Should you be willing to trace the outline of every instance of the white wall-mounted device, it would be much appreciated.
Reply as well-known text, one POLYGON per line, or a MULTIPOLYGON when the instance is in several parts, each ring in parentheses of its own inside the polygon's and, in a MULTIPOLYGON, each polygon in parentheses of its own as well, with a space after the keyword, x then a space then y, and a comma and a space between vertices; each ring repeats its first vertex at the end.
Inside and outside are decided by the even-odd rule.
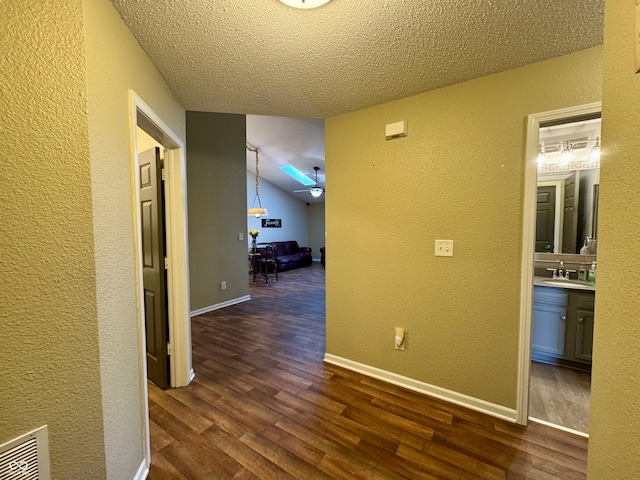
POLYGON ((397 122, 388 124, 385 127, 385 134, 387 140, 404 137, 408 136, 407 135, 407 120, 397 122))

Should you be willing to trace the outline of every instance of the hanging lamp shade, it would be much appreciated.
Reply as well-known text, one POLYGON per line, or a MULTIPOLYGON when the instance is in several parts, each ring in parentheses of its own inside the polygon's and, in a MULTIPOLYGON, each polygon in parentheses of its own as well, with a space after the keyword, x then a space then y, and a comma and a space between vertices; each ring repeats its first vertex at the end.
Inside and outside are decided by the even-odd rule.
POLYGON ((259 207, 253 207, 248 209, 248 216, 254 216, 257 218, 268 215, 268 213, 267 209, 259 207))
POLYGON ((246 145, 247 150, 254 152, 256 156, 256 183, 255 196, 253 202, 252 207, 248 209, 248 216, 254 216, 258 218, 269 215, 267 209, 262 207, 260 198, 259 193, 259 156, 258 149, 250 147, 246 145), (257 206, 255 205, 257 200, 257 206))

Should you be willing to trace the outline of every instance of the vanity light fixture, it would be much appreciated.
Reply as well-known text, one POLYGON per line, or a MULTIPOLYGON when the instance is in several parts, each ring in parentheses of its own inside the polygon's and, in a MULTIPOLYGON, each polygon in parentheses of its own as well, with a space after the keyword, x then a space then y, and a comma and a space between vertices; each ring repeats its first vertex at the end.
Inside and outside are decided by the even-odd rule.
POLYGON ((566 165, 570 163, 570 162, 573 158, 573 155, 572 148, 569 142, 566 142, 561 145, 561 150, 560 159, 559 163, 562 165, 566 165))
POLYGON ((257 218, 268 215, 267 209, 262 207, 259 194, 259 156, 257 148, 253 148, 246 144, 246 149, 255 153, 256 159, 256 183, 255 196, 253 202, 252 207, 248 209, 248 216, 254 216, 257 218), (256 199, 259 205, 256 208, 256 199))
POLYGON ((318 7, 323 5, 329 2, 331 0, 279 0, 283 3, 291 7, 301 9, 310 9, 318 7))

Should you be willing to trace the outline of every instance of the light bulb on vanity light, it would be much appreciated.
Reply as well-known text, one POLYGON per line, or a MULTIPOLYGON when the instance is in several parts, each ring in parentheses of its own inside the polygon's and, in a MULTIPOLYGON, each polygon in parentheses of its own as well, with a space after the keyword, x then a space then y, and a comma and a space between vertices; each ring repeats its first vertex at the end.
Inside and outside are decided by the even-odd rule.
POLYGON ((538 165, 544 165, 546 162, 546 156, 543 143, 539 145, 539 146, 537 158, 536 160, 538 165))
POLYGON ((601 150, 600 147, 600 137, 596 137, 595 143, 592 147, 591 152, 589 158, 589 162, 598 162, 600 159, 601 150))
POLYGON ((568 142, 561 145, 561 150, 560 159, 559 163, 562 165, 566 165, 570 163, 573 159, 573 154, 571 146, 568 142))

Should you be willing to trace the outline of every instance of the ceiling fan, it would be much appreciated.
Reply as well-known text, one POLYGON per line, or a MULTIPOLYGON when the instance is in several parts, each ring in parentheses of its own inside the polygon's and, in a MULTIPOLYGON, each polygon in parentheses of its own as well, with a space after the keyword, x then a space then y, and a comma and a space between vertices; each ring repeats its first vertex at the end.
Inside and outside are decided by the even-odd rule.
POLYGON ((309 192, 310 192, 313 197, 316 198, 320 197, 325 190, 324 188, 319 187, 318 183, 318 179, 317 179, 319 167, 315 166, 316 167, 313 167, 315 171, 315 185, 309 189, 299 190, 294 191, 294 193, 309 192))

